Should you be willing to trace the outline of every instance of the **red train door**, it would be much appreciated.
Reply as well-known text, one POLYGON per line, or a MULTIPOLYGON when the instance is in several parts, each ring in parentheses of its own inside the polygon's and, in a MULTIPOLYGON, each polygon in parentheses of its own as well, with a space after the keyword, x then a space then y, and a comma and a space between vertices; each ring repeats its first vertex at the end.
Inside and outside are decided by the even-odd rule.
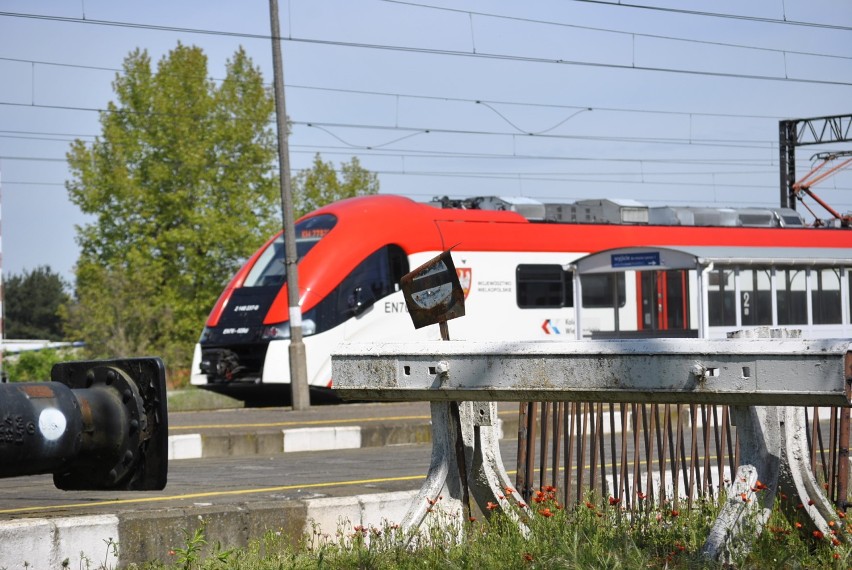
POLYGON ((637 304, 640 310, 636 312, 638 319, 637 329, 641 331, 673 331, 689 329, 689 297, 688 274, 687 270, 670 270, 666 271, 636 271, 637 304))

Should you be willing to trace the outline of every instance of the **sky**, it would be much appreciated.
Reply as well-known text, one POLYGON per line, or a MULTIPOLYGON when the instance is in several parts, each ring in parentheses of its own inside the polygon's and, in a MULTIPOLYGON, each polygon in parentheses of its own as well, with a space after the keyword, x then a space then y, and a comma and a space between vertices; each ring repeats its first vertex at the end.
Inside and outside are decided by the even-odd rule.
MULTIPOLYGON (((379 176, 381 192, 427 201, 436 196, 521 196, 552 201, 604 198, 632 199, 652 205, 778 206, 780 199, 778 133, 779 120, 852 114, 852 4, 847 0, 692 0, 641 0, 618 4, 595 0, 412 0, 279 0, 287 113, 294 126, 289 140, 292 172, 309 167, 316 153, 338 165, 354 157, 379 176)), ((128 2, 109 0, 3 0, 0 4, 0 221, 3 276, 47 266, 71 283, 78 254, 76 228, 91 221, 68 201, 66 152, 74 139, 90 142, 100 133, 99 114, 115 96, 111 86, 126 56, 137 48, 146 49, 156 63, 179 43, 201 47, 208 57, 210 77, 222 79, 226 62, 242 45, 271 86, 273 75, 268 1, 199 0, 128 2)), ((812 188, 841 213, 852 210, 852 173, 850 168, 812 188)), ((836 144, 797 148, 797 177, 803 177, 815 163, 816 152, 852 150, 852 144, 836 144)))

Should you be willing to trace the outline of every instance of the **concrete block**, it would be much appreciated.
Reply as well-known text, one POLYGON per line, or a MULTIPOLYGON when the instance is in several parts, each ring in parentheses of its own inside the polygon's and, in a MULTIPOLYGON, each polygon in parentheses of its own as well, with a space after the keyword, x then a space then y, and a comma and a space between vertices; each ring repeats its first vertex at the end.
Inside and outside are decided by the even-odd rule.
POLYGON ((117 566, 118 560, 109 544, 109 538, 118 543, 118 519, 111 515, 96 515, 94 516, 71 517, 52 519, 24 519, 0 522, 0 568, 23 568, 26 564, 35 569, 69 568, 104 567, 108 568, 117 566), (67 560, 67 565, 62 564, 67 560))
POLYGON ((336 427, 303 428, 283 430, 283 449, 285 453, 301 451, 312 451, 361 448, 361 430, 359 426, 342 426, 336 427))
POLYGON ((179 435, 168 436, 168 459, 171 460, 202 458, 202 439, 200 434, 183 434, 179 435))
MULTIPOLYGON (((119 559, 116 555, 118 551, 112 545, 120 543, 118 524, 118 518, 113 515, 94 515, 53 519, 56 531, 56 538, 54 554, 54 568, 60 568, 63 561, 67 559, 69 563, 68 568, 113 568, 118 565, 119 559)), ((41 564, 34 567, 41 568, 41 564)))
POLYGON ((357 496, 361 507, 361 522, 364 526, 382 528, 385 524, 392 525, 401 523, 404 516, 415 499, 420 496, 419 490, 363 495, 357 496))
POLYGON ((26 562, 30 568, 53 568, 57 567, 53 554, 55 539, 55 526, 47 519, 23 519, 0 522, 0 568, 24 568, 26 562))
POLYGON ((304 534, 310 538, 313 533, 330 536, 333 541, 339 530, 344 536, 352 533, 354 527, 362 524, 362 512, 361 501, 356 497, 330 497, 326 498, 312 499, 304 501, 307 508, 304 534))

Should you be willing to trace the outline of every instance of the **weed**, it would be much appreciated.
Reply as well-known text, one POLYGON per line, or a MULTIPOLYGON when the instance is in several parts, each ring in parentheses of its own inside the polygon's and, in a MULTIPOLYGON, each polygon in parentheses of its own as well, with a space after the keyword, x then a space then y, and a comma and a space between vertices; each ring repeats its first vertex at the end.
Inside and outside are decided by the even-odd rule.
POLYGON ((207 523, 203 518, 199 517, 199 525, 193 532, 183 529, 185 543, 183 548, 175 548, 174 551, 178 564, 185 570, 190 570, 200 562, 201 550, 207 543, 205 536, 206 525, 207 523))
MULTIPOLYGON (((224 550, 217 544, 210 555, 202 560, 200 550, 206 544, 204 522, 193 532, 185 531, 186 546, 175 551, 177 565, 167 567, 185 570, 257 570, 361 568, 365 569, 478 568, 665 568, 669 569, 774 568, 847 568, 852 560, 849 547, 843 540, 847 530, 840 516, 831 528, 836 534, 816 537, 788 522, 776 505, 761 534, 753 536, 750 550, 737 552, 728 564, 707 560, 700 552, 720 507, 711 498, 695 501, 691 510, 677 508, 671 503, 654 506, 648 501, 636 510, 627 509, 619 498, 587 496, 578 506, 566 507, 558 502, 555 488, 544 488, 525 506, 498 507, 462 520, 460 514, 435 508, 416 534, 384 520, 379 526, 355 524, 341 519, 336 532, 327 534, 314 523, 298 545, 292 545, 283 531, 271 531, 245 548, 224 550), (517 521, 523 520, 530 532, 520 531, 517 521)), ((153 563, 142 568, 162 570, 163 564, 153 563)))

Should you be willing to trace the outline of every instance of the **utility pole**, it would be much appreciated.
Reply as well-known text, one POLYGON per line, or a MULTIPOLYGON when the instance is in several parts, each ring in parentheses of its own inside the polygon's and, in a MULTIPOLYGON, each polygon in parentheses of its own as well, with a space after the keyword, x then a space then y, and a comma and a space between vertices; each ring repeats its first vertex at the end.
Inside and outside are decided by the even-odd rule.
POLYGON ((278 137, 278 148, 280 171, 280 181, 285 250, 285 259, 287 279, 290 329, 289 360, 292 406, 294 410, 304 410, 310 408, 310 400, 307 379, 305 347, 302 332, 302 317, 299 299, 296 241, 290 172, 287 119, 284 88, 283 67, 280 44, 281 40, 277 0, 270 0, 270 11, 273 61, 274 91, 278 137))

